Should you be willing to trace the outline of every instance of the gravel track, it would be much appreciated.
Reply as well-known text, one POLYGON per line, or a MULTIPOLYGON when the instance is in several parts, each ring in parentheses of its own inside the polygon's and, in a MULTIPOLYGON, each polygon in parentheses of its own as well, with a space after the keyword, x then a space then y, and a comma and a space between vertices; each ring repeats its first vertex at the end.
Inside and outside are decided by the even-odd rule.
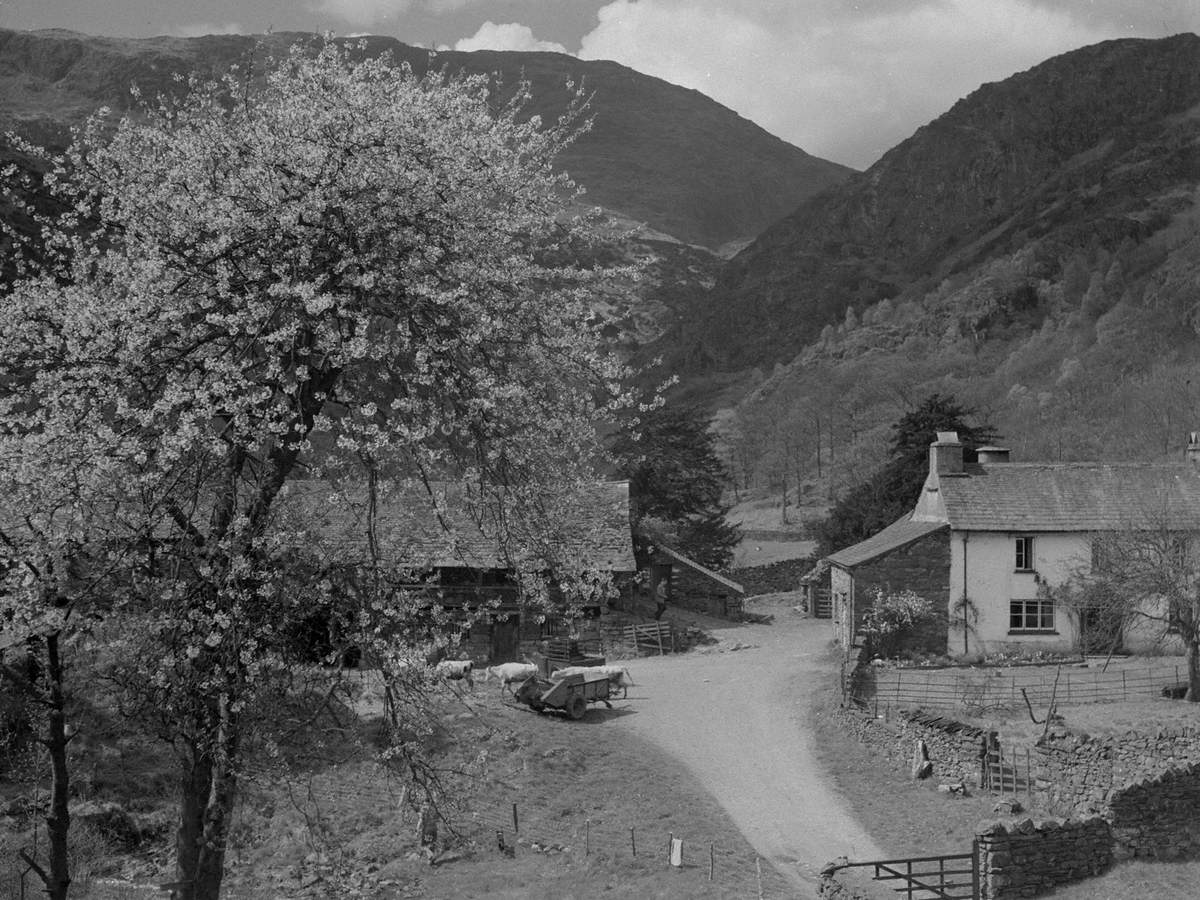
POLYGON ((829 649, 833 631, 830 622, 803 618, 782 602, 755 611, 774 614, 773 624, 746 624, 720 629, 718 646, 675 656, 644 658, 628 661, 636 686, 629 690, 628 707, 637 713, 613 718, 612 725, 629 730, 657 745, 693 772, 721 804, 758 853, 797 888, 798 896, 815 897, 819 869, 839 855, 866 860, 885 856, 847 810, 846 803, 820 768, 806 722, 820 686, 832 678, 829 649))

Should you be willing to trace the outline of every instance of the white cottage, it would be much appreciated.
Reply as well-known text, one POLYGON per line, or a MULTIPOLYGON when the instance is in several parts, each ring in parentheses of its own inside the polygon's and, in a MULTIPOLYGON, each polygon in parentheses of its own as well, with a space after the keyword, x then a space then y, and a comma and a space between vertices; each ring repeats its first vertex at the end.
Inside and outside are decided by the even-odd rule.
MULTIPOLYGON (((924 649, 962 655, 1020 649, 1071 650, 1078 647, 1079 624, 1073 612, 1059 608, 1043 585, 1052 587, 1092 564, 1094 538, 1100 533, 1144 527, 1148 521, 1182 534, 1200 532, 1200 444, 1193 433, 1185 462, 1174 464, 1089 463, 1012 463, 1007 448, 980 447, 977 463, 964 463, 963 448, 955 432, 942 432, 930 448, 929 474, 913 511, 873 537, 828 557, 839 638, 846 647, 853 641, 873 588, 912 589, 933 601, 943 616, 934 632, 919 637, 924 649)), ((1125 649, 1136 650, 1157 635, 1129 631, 1122 636, 1125 649)))

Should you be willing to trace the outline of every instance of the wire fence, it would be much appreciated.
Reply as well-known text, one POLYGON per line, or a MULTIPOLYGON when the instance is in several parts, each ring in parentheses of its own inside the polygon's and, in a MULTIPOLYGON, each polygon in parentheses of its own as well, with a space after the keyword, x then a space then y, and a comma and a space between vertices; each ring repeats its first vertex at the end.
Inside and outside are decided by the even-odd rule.
POLYGON ((1164 696, 1187 682, 1187 664, 1173 662, 1136 668, 1126 667, 1104 671, 1100 668, 1036 667, 1013 667, 1001 669, 929 670, 914 668, 877 669, 855 679, 853 693, 858 702, 883 708, 932 708, 977 711, 1020 708, 1026 702, 1045 707, 1053 696, 1057 706, 1122 701, 1164 696))
MULTIPOLYGON (((521 799, 448 804, 441 812, 423 813, 397 774, 380 763, 365 762, 318 772, 300 773, 262 763, 243 770, 238 811, 228 856, 231 863, 273 856, 296 859, 311 853, 337 852, 336 828, 327 832, 325 827, 345 819, 349 810, 360 816, 365 812, 395 838, 392 858, 412 857, 435 867, 466 857, 505 859, 534 855, 572 867, 593 865, 618 871, 630 865, 640 873, 656 868, 672 871, 698 895, 782 898, 794 893, 782 875, 744 843, 695 823, 681 824, 654 808, 629 817, 599 809, 567 815, 521 799), (284 806, 296 811, 289 826, 272 828, 266 824, 284 806), (296 843, 308 844, 298 858, 294 850, 296 843)), ((31 900, 45 895, 37 875, 18 865, 14 852, 0 871, 0 900, 31 900)), ((87 897, 113 899, 165 895, 156 881, 131 882, 108 878, 89 881, 87 897)), ((231 886, 223 893, 233 900, 249 900, 250 896, 231 886)))
POLYGON ((370 765, 351 775, 346 773, 297 777, 266 770, 252 773, 261 788, 274 778, 277 786, 284 781, 295 805, 310 805, 314 817, 348 805, 372 804, 375 810, 389 816, 407 838, 402 844, 411 852, 427 839, 428 845, 417 850, 433 865, 457 858, 464 850, 472 856, 489 855, 511 858, 528 854, 562 858, 574 865, 590 862, 619 864, 636 861, 639 867, 654 866, 674 869, 695 883, 698 895, 708 889, 750 897, 787 897, 792 893, 782 875, 744 843, 731 847, 727 835, 719 836, 693 824, 678 825, 662 814, 624 816, 597 810, 589 814, 550 814, 543 804, 526 804, 519 800, 454 804, 444 814, 433 813, 431 826, 393 774, 383 766, 370 765))

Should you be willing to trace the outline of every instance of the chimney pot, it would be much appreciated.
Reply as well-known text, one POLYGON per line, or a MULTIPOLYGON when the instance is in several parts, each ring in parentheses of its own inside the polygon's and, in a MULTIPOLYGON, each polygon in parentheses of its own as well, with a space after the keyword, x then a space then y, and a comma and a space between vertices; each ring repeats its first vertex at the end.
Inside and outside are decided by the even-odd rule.
POLYGON ((1010 452, 1009 448, 996 446, 979 447, 976 451, 978 462, 982 464, 997 463, 1005 463, 1010 462, 1010 452))
POLYGON ((1188 445, 1186 451, 1186 457, 1189 462, 1196 466, 1200 466, 1200 432, 1193 431, 1188 434, 1188 445))
POLYGON ((963 474, 963 447, 956 432, 937 432, 937 439, 930 446, 930 475, 942 476, 963 474))

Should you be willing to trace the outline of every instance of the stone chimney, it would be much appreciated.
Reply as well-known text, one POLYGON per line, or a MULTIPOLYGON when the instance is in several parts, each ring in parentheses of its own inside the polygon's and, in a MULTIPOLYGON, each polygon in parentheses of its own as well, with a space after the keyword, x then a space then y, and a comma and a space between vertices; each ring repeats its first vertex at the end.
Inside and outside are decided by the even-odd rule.
POLYGON ((1009 448, 996 446, 979 447, 976 451, 978 462, 982 464, 997 463, 1006 463, 1010 462, 1010 452, 1009 448))
POLYGON ((1188 445, 1186 451, 1186 457, 1189 462, 1200 468, 1200 432, 1189 432, 1188 439, 1188 445))
POLYGON ((945 476, 963 475, 963 447, 956 432, 937 432, 937 440, 930 445, 930 475, 945 476))

